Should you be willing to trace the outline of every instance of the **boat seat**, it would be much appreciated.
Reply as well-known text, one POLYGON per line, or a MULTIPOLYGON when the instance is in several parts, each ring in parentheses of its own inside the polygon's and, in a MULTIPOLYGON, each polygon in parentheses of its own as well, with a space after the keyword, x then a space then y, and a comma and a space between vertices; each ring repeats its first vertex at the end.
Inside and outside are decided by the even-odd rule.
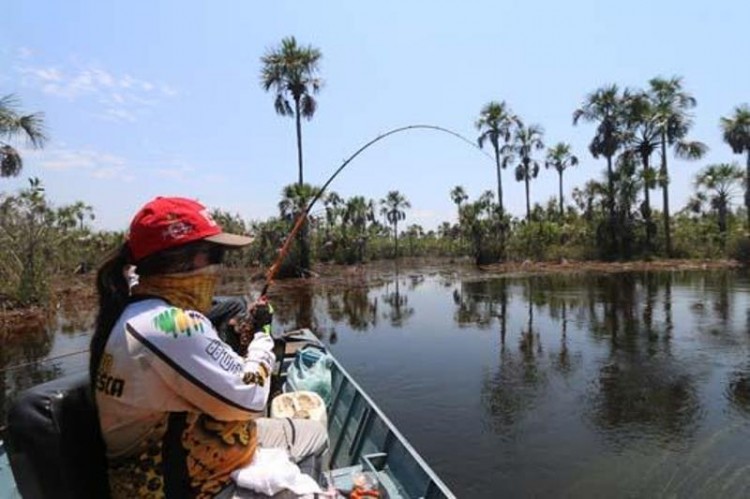
POLYGON ((23 392, 13 404, 9 412, 6 444, 9 459, 18 490, 25 499, 46 498, 105 498, 109 496, 105 450, 91 393, 88 373, 63 377, 34 387, 23 392))

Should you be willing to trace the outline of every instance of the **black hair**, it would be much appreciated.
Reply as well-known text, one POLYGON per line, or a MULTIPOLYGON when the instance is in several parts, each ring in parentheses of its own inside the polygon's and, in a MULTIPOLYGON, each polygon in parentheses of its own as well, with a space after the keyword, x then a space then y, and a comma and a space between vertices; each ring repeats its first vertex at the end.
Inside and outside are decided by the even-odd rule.
POLYGON ((130 296, 130 287, 125 272, 127 266, 135 264, 137 275, 142 276, 186 272, 194 269, 194 257, 201 252, 208 253, 210 263, 221 263, 225 247, 203 240, 193 242, 158 252, 148 256, 137 262, 133 262, 128 243, 124 243, 107 258, 99 268, 96 278, 96 287, 99 299, 98 311, 95 323, 95 330, 90 343, 90 351, 89 372, 92 388, 96 386, 97 374, 107 342, 114 326, 129 302, 130 296))
POLYGON ((116 251, 111 254, 99 268, 96 278, 96 287, 99 298, 98 311, 95 324, 95 330, 90 343, 90 349, 89 372, 92 389, 96 386, 97 374, 107 341, 116 322, 127 304, 129 296, 129 284, 125 274, 125 270, 131 259, 128 244, 124 242, 116 251))

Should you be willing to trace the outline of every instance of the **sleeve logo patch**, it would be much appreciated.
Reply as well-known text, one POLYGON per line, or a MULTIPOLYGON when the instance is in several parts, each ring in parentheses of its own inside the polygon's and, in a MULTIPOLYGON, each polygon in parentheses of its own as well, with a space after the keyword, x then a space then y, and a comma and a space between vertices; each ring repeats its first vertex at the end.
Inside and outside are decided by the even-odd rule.
POLYGON ((125 385, 125 381, 110 374, 114 366, 114 360, 112 355, 105 353, 102 357, 99 368, 96 375, 95 386, 96 390, 112 397, 120 398, 123 393, 125 385))
POLYGON ((229 348, 220 341, 216 340, 211 340, 205 351, 224 371, 231 373, 238 373, 242 371, 243 367, 242 363, 236 361, 229 348))
POLYGON ((181 309, 172 307, 157 315, 153 320, 154 326, 159 330, 165 333, 170 334, 175 338, 182 334, 190 336, 194 333, 204 333, 204 325, 200 315, 193 311, 185 311, 181 309))

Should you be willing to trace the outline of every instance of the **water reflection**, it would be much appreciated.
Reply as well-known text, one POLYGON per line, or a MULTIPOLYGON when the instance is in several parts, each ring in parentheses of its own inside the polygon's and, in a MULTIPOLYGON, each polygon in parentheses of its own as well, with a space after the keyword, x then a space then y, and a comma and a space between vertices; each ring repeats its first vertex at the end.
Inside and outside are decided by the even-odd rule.
POLYGON ((495 319, 499 319, 501 340, 504 344, 507 331, 507 322, 506 318, 508 299, 508 282, 501 278, 490 281, 466 281, 461 283, 461 289, 453 290, 453 300, 457 307, 454 318, 458 325, 467 325, 472 324, 482 328, 487 328, 491 327, 495 319))
MULTIPOLYGON (((404 326, 407 320, 414 315, 415 309, 409 305, 409 295, 400 290, 401 285, 400 281, 398 264, 396 264, 395 271, 395 276, 392 282, 386 284, 384 293, 382 296, 384 302, 388 307, 383 313, 383 318, 387 319, 392 326, 396 327, 400 327, 404 326)), ((408 281, 410 291, 415 289, 423 282, 424 277, 420 275, 411 275, 408 281)))
POLYGON ((593 396, 589 410, 594 422, 602 429, 608 431, 608 435, 615 438, 629 440, 655 437, 670 443, 673 439, 683 439, 690 436, 696 428, 695 424, 700 414, 701 405, 697 395, 693 377, 689 374, 684 372, 678 364, 661 359, 661 364, 645 362, 641 358, 628 356, 614 359, 603 366, 600 370, 597 382, 597 391, 593 396))
POLYGON ((337 337, 336 329, 342 325, 353 331, 362 332, 378 327, 380 319, 385 319, 392 327, 404 327, 417 310, 409 304, 409 292, 416 290, 426 281, 423 274, 413 273, 403 277, 397 264, 392 274, 388 274, 376 284, 369 285, 365 282, 352 283, 348 281, 342 285, 338 283, 316 286, 314 282, 296 282, 292 285, 284 283, 278 286, 273 297, 276 313, 276 321, 285 329, 307 327, 318 333, 327 332, 337 337))
POLYGON ((743 369, 732 372, 729 376, 729 380, 727 386, 726 395, 733 407, 747 415, 750 415, 750 364, 743 369))
POLYGON ((11 402, 20 391, 40 383, 57 378, 62 374, 58 365, 40 363, 37 359, 42 359, 50 353, 54 340, 54 330, 46 327, 42 324, 35 323, 25 327, 19 327, 12 330, 4 330, 2 345, 0 349, 0 429, 4 426, 7 419, 7 411, 11 402))
MULTIPOLYGON (((609 495, 627 480, 643 479, 668 496, 672 482, 689 494, 693 481, 680 465, 685 458, 711 478, 733 473, 750 460, 741 432, 750 417, 750 283, 746 277, 732 272, 629 273, 487 277, 455 267, 423 272, 393 266, 370 280, 346 276, 336 281, 284 281, 276 283, 272 297, 279 329, 310 327, 326 342, 418 449, 461 497, 464 490, 492 491, 487 495, 550 496, 560 488, 560 495, 591 497, 609 495), (598 489, 587 485, 596 476, 598 489)), ((27 347, 20 344, 0 350, 0 364, 49 356, 52 332, 29 334, 27 347)), ((60 368, 42 365, 3 374, 3 398, 18 387, 58 375, 60 368)), ((72 334, 85 324, 85 319, 70 320, 72 334)), ((712 492, 708 477, 695 486, 712 492)), ((630 495, 649 495, 650 485, 630 495)))
POLYGON ((329 317, 333 322, 340 323, 344 323, 354 330, 359 331, 364 331, 372 327, 377 326, 378 320, 378 297, 370 299, 368 287, 359 287, 336 292, 330 289, 326 290, 323 294, 327 303, 326 310, 329 317))
MULTIPOLYGON (((694 375, 689 371, 689 367, 671 355, 671 317, 667 314, 664 326, 654 324, 654 309, 657 296, 657 275, 638 276, 628 275, 609 282, 602 282, 605 311, 605 321, 598 321, 598 317, 591 317, 599 325, 595 332, 600 336, 609 336, 612 340, 610 352, 600 369, 596 383, 597 390, 592 397, 592 418, 601 428, 614 431, 624 430, 627 437, 639 437, 628 430, 655 432, 660 438, 686 437, 692 432, 701 408, 696 392, 694 375)), ((662 276, 667 283, 671 282, 671 275, 662 276)))
MULTIPOLYGON (((489 415, 489 426, 503 435, 528 411, 533 408, 538 397, 542 395, 547 386, 548 374, 544 367, 543 348, 539 332, 534 327, 534 305, 531 299, 533 286, 524 287, 527 317, 525 325, 519 330, 517 351, 507 347, 506 342, 507 323, 506 312, 508 297, 506 281, 493 289, 499 292, 497 303, 483 309, 494 311, 499 304, 500 313, 495 315, 499 320, 501 349, 498 370, 484 380, 482 398, 489 415)), ((487 295, 474 294, 475 299, 487 298, 487 295)), ((484 320, 480 315, 480 324, 484 320)))
MULTIPOLYGON (((592 277, 584 286, 574 280, 552 276, 522 280, 522 286, 502 278, 491 282, 464 283, 463 293, 454 293, 457 322, 473 321, 481 328, 497 318, 500 328, 500 357, 497 370, 486 378, 483 390, 483 399, 491 425, 497 432, 505 432, 520 421, 544 397, 557 397, 547 389, 551 377, 568 378, 583 361, 584 352, 571 352, 568 343, 569 314, 575 316, 581 330, 587 331, 594 344, 607 345, 602 354, 591 351, 588 360, 590 373, 584 398, 586 404, 582 415, 606 435, 618 439, 642 438, 653 433, 666 441, 690 437, 703 411, 695 384, 696 376, 692 369, 671 354, 671 337, 674 329, 671 298, 672 276, 651 274, 592 277), (510 295, 516 313, 525 308, 525 324, 518 332, 517 348, 510 348, 506 339, 506 308, 510 295), (558 325, 559 335, 551 326, 542 334, 534 322, 536 311, 558 325)), ((714 311, 722 324, 727 318, 727 300, 719 299, 714 311)), ((736 387, 745 387, 740 381, 736 387)))

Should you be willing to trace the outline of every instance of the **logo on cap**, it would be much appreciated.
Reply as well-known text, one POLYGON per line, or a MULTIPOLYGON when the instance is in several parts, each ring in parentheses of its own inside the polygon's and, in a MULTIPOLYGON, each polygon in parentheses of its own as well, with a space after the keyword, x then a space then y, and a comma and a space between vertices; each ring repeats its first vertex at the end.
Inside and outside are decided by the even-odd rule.
POLYGON ((193 232, 194 228, 193 226, 189 224, 182 221, 177 221, 172 223, 164 230, 163 235, 164 239, 174 239, 176 240, 181 239, 193 232))

